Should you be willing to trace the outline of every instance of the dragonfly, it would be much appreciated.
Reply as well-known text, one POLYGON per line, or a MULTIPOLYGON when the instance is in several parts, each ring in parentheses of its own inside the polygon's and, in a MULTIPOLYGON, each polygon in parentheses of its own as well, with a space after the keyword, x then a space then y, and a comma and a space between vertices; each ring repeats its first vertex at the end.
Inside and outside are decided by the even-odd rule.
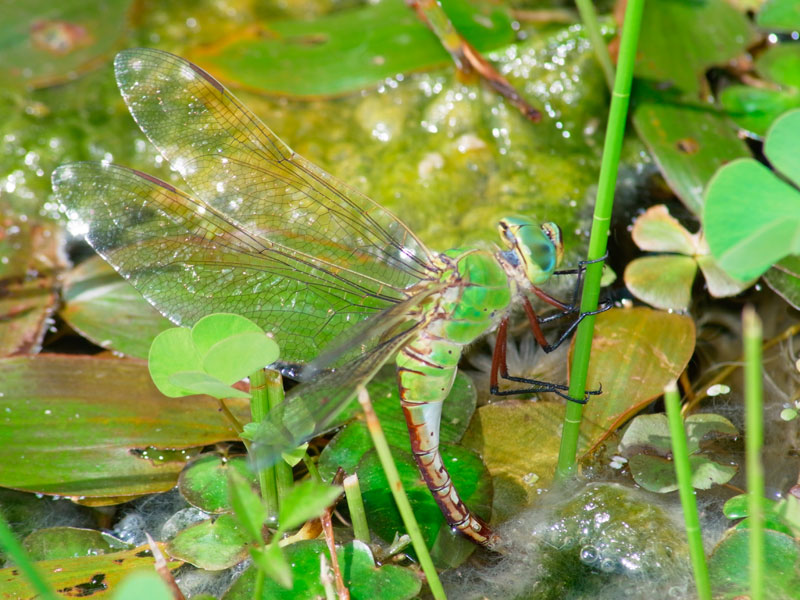
MULTIPOLYGON (((420 472, 451 527, 478 544, 493 548, 499 539, 486 522, 466 507, 450 478, 439 451, 439 428, 442 405, 452 386, 463 348, 496 327, 504 349, 509 314, 513 304, 521 299, 537 340, 548 350, 539 322, 527 296, 534 294, 558 307, 561 315, 576 311, 538 288, 557 271, 564 254, 560 230, 553 222, 539 225, 520 217, 503 218, 498 224, 501 246, 460 248, 435 254, 395 215, 294 152, 218 81, 193 63, 161 50, 139 48, 120 51, 114 62, 117 84, 135 122, 186 184, 186 191, 145 173, 107 162, 79 162, 59 166, 52 175, 52 185, 69 219, 83 231, 88 242, 159 311, 178 325, 188 326, 214 311, 237 313, 272 331, 285 360, 304 365, 304 382, 292 389, 285 400, 257 427, 252 446, 256 459, 264 463, 328 430, 356 393, 394 356, 402 408, 408 427, 412 451, 420 472)), ((502 348, 493 360, 492 387, 497 392, 498 375, 533 384, 533 390, 553 391, 568 399, 565 386, 509 377, 502 348)))

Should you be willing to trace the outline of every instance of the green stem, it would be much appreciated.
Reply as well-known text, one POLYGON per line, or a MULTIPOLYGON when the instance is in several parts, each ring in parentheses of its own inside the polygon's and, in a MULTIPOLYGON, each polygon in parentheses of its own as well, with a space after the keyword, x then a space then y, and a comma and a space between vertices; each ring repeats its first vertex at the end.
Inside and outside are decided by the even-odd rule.
POLYGON ((615 73, 613 64, 604 39, 601 30, 594 6, 590 0, 576 0, 576 4, 585 30, 592 46, 595 56, 599 63, 604 74, 609 90, 614 89, 615 73))
POLYGON ((363 500, 357 475, 354 474, 344 478, 343 485, 351 519, 355 538, 367 544, 371 541, 363 500))
POLYGON ((410 537, 421 567, 426 577, 433 596, 436 600, 446 600, 446 596, 436 570, 424 541, 422 534, 402 485, 399 475, 381 426, 372 406, 368 393, 365 388, 360 387, 358 391, 358 399, 366 418, 366 423, 398 509, 405 527, 410 537))
POLYGON ((680 411, 680 400, 676 383, 672 382, 664 388, 665 402, 669 425, 673 456, 673 461, 676 473, 680 498, 683 510, 685 526, 698 596, 699 600, 711 600, 710 580, 706 563, 698 512, 694 493, 687 441, 680 411))
MULTIPOLYGON (((284 401, 284 389, 281 375, 279 371, 271 369, 266 369, 267 395, 267 400, 270 411, 284 401)), ((279 502, 293 487, 294 479, 292 469, 284 460, 279 460, 274 467, 275 478, 279 502)))
POLYGON ((257 567, 256 572, 256 579, 254 584, 253 591, 252 600, 261 600, 263 595, 263 587, 265 579, 265 574, 263 570, 257 567))
POLYGON ((315 482, 320 483, 324 483, 318 469, 312 458, 306 453, 305 453, 302 460, 307 468, 310 476, 315 482))
MULTIPOLYGON (((251 415, 253 422, 260 423, 265 417, 269 410, 269 396, 267 375, 264 369, 258 369, 250 375, 251 415)), ((279 510, 279 499, 274 466, 258 470, 258 476, 262 499, 266 509, 269 522, 276 522, 279 510)))
MULTIPOLYGON (((625 129, 636 51, 644 0, 629 0, 627 4, 619 57, 610 108, 594 214, 589 245, 588 260, 597 260, 605 254, 619 161, 625 129)), ((577 329, 571 367, 569 397, 584 398, 595 316, 583 318, 577 329)), ((574 473, 583 406, 575 402, 567 402, 566 411, 557 468, 557 477, 564 478, 574 473)), ((598 262, 587 265, 580 308, 581 313, 597 310, 603 263, 598 262)))
POLYGON ((4 516, 0 512, 0 548, 12 559, 15 564, 15 568, 18 569, 31 585, 36 593, 36 597, 42 600, 58 600, 58 596, 39 571, 35 564, 31 561, 27 553, 18 541, 11 530, 4 516))
POLYGON ((746 307, 743 312, 744 351, 745 359, 746 431, 746 458, 749 524, 749 559, 750 599, 755 600, 762 600, 764 596, 764 546, 765 542, 764 523, 764 495, 765 491, 763 466, 760 455, 763 443, 762 364, 762 326, 759 318, 752 307, 746 307))

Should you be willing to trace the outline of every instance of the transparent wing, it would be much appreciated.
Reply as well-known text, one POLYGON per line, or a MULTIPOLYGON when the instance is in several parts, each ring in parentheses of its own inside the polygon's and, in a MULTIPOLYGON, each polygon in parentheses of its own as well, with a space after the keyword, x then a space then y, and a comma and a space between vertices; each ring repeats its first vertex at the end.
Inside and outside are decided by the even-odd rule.
POLYGON ((432 255, 411 231, 388 211, 295 153, 214 78, 190 62, 163 51, 139 48, 120 52, 114 61, 117 82, 130 111, 140 128, 184 179, 198 198, 234 220, 249 231, 283 246, 313 257, 333 270, 343 269, 400 290, 430 276, 432 255))
POLYGON ((253 439, 253 455, 258 468, 273 464, 279 459, 281 453, 292 449, 338 425, 337 417, 354 396, 359 386, 367 384, 386 361, 416 335, 425 326, 424 322, 417 322, 410 327, 375 345, 371 351, 347 363, 340 368, 324 373, 311 382, 302 384, 290 391, 284 403, 271 410, 266 419, 260 423, 253 439))
POLYGON ((53 174, 54 189, 71 217, 85 227, 88 242, 158 309, 178 324, 190 325, 203 316, 215 312, 232 312, 246 316, 276 335, 284 360, 306 362, 318 355, 324 346, 356 323, 387 308, 409 300, 403 290, 344 268, 331 266, 329 261, 283 246, 234 221, 211 206, 155 178, 128 168, 100 163, 76 163, 59 167, 53 174))

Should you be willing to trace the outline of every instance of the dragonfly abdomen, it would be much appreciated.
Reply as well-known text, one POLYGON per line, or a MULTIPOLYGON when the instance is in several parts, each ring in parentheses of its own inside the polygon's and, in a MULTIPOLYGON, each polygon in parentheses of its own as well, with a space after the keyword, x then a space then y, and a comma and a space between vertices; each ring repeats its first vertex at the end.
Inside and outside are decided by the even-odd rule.
POLYGON ((439 451, 439 432, 442 404, 450 392, 464 345, 468 344, 487 331, 499 314, 504 313, 511 301, 511 290, 506 272, 491 253, 480 250, 467 252, 455 250, 446 254, 455 263, 452 278, 452 287, 442 294, 428 325, 414 340, 401 349, 396 360, 401 403, 408 426, 413 455, 422 475, 449 524, 477 543, 489 547, 494 546, 499 539, 481 518, 471 512, 461 499, 450 478, 439 451))

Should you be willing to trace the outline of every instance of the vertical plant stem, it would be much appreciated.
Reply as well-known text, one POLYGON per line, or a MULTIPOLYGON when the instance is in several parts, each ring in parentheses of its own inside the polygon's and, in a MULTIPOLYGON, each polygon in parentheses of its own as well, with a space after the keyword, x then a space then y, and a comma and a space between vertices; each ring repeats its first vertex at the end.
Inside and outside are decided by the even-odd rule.
MULTIPOLYGON (((260 423, 265 417, 269 410, 268 385, 267 376, 264 369, 258 369, 250 375, 251 415, 253 422, 260 423)), ((262 499, 266 508, 268 521, 273 523, 277 521, 279 506, 278 493, 274 466, 258 470, 258 476, 262 499)))
MULTIPOLYGON (((265 372, 266 378, 267 401, 270 411, 284 401, 284 389, 281 375, 279 371, 267 368, 265 372)), ((279 460, 274 467, 275 478, 278 498, 279 500, 285 496, 293 486, 294 480, 291 466, 283 460, 279 460)))
POLYGON ((688 541, 690 556, 699 600, 711 600, 710 582, 705 557, 696 501, 692 484, 692 478, 687 441, 680 411, 680 401, 676 383, 672 382, 664 388, 664 393, 672 446, 673 460, 677 479, 680 498, 683 510, 685 527, 688 541))
POLYGON ((263 570, 257 567, 256 572, 256 578, 255 583, 253 589, 252 600, 262 600, 263 593, 263 589, 265 578, 265 574, 263 570))
MULTIPOLYGON (((598 260, 605 254, 619 161, 625 129, 633 71, 644 0, 629 0, 627 4, 619 57, 612 95, 595 207, 589 245, 588 260, 598 260)), ((577 329, 571 365, 569 396, 578 399, 584 398, 595 316, 588 316, 582 320, 577 329)), ((565 418, 558 461, 557 476, 562 479, 574 472, 583 406, 575 402, 567 402, 565 418)), ((597 310, 602 270, 602 262, 587 264, 580 309, 581 313, 597 310)), ((603 401, 600 396, 593 401, 603 401)))
POLYGON ((42 575, 37 567, 30 559, 27 553, 22 546, 17 540, 3 514, 0 512, 0 548, 15 562, 15 568, 19 570, 32 587, 36 594, 36 597, 42 600, 59 600, 53 589, 42 575))
POLYGON ((428 582, 433 597, 437 600, 445 600, 446 596, 436 570, 424 541, 422 534, 402 485, 399 475, 381 426, 372 406, 368 393, 364 387, 360 387, 358 391, 359 402, 365 414, 367 426, 377 453, 405 527, 412 540, 412 544, 428 582))
POLYGON ((595 56, 599 63, 604 74, 609 90, 613 90, 615 78, 615 70, 607 47, 603 38, 601 30, 593 3, 589 0, 576 0, 576 4, 584 27, 593 49, 595 56))
POLYGON ((749 523, 749 564, 750 596, 751 600, 762 600, 764 596, 764 546, 765 542, 764 525, 764 495, 765 491, 763 465, 760 457, 763 444, 762 363, 762 327, 761 322, 754 309, 748 306, 743 310, 743 321, 745 368, 746 420, 746 458, 749 523))
POLYGON ((308 471, 311 478, 318 483, 323 483, 323 481, 316 464, 310 456, 306 452, 302 459, 308 471))
POLYGON ((355 538, 367 544, 371 541, 363 500, 357 475, 354 474, 344 478, 343 485, 351 519, 355 538))

